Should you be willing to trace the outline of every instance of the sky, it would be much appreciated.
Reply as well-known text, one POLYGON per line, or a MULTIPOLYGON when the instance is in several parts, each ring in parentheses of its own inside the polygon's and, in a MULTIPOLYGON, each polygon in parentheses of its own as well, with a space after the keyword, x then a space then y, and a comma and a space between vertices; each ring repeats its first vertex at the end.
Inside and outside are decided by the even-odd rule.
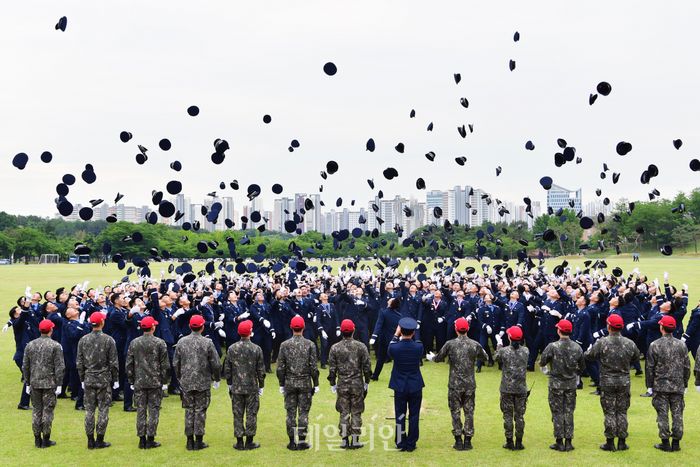
POLYGON ((653 187, 669 198, 700 185, 700 173, 690 171, 687 164, 700 153, 700 69, 696 57, 699 2, 603 1, 573 2, 549 1, 309 1, 99 1, 45 0, 7 4, 0 34, 0 209, 15 214, 55 215, 55 186, 66 172, 79 177, 67 198, 76 205, 99 197, 111 203, 117 192, 125 193, 124 204, 148 205, 153 189, 163 190, 170 179, 182 180, 185 195, 197 201, 213 190, 242 204, 248 184, 259 183, 266 210, 272 208, 271 184, 282 183, 285 195, 317 192, 323 183, 322 197, 330 207, 338 196, 364 204, 374 195, 365 180, 372 177, 385 196, 426 197, 414 184, 423 176, 428 190, 467 185, 483 188, 497 198, 519 203, 524 195, 544 203, 546 194, 537 181, 547 174, 560 186, 583 189, 583 203, 594 200, 596 187, 611 198, 645 199, 653 187), (556 138, 564 138, 584 161, 555 168, 556 138), (214 139, 225 138, 231 146, 223 165, 210 163, 214 139), (589 107, 588 98, 601 80, 610 82, 613 91, 589 107), (652 162, 661 172, 649 185, 640 185, 640 174, 652 162), (86 162, 94 166, 98 182, 88 186, 79 178, 86 162), (599 177, 603 162, 622 176, 616 185, 599 177), (30 162, 22 172, 10 165, 14 154, 27 152, 30 162), (329 159, 339 162, 339 171, 324 181, 319 174, 329 159), (142 166, 136 165, 137 143, 148 148, 149 160, 142 166), (623 158, 614 151, 618 141, 631 142, 634 149, 623 158), (218 190, 218 184, 238 179, 241 191, 218 190), (400 177, 388 182, 381 174, 386 167, 396 167, 400 177), (462 140, 456 127, 472 123, 475 131, 462 140), (339 68, 336 76, 326 76, 322 66, 331 60, 339 68), (53 29, 61 15, 69 18, 66 32, 53 29), (160 138, 170 138, 173 148, 166 153, 158 148, 160 138), (55 156, 49 165, 38 160, 45 149, 55 156), (199 105, 200 115, 193 118, 185 112, 189 105, 199 105), (129 144, 118 140, 123 129, 134 134, 129 144), (180 173, 168 169, 174 159, 184 164, 180 173), (376 141, 376 152, 364 151, 369 137, 376 141), (287 149, 293 138, 301 144, 292 154, 287 149), (430 150, 438 155, 432 164, 423 155, 430 150), (462 168, 453 161, 456 156, 468 157, 462 168), (404 155, 393 149, 401 141, 406 147, 404 155), (679 151, 671 143, 678 137, 684 141, 679 151), (524 150, 528 139, 536 145, 535 151, 524 150), (470 101, 467 110, 458 103, 463 96, 470 101), (264 114, 272 115, 271 125, 261 122, 264 114), (508 71, 510 59, 517 61, 515 71, 508 71), (452 74, 461 73, 462 81, 456 85, 452 74), (496 178, 495 166, 504 168, 496 178), (434 132, 425 129, 433 121, 434 132))

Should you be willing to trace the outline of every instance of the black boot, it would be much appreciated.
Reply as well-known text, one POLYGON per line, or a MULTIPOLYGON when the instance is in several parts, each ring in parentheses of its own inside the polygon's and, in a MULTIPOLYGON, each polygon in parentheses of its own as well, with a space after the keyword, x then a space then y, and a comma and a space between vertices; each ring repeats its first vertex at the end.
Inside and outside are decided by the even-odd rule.
POLYGON ((299 439, 299 443, 297 443, 297 450, 306 450, 310 448, 311 446, 310 444, 306 442, 306 437, 304 436, 300 436, 299 439))
POLYGON ((189 451, 195 450, 194 436, 187 436, 187 438, 186 449, 189 451))
POLYGON ((148 449, 157 448, 161 446, 161 443, 155 441, 154 436, 148 436, 146 440, 146 449, 148 449))
POLYGON ((522 443, 522 437, 516 437, 514 448, 514 450, 521 450, 525 449, 524 445, 522 443))
POLYGON ((203 441, 203 435, 197 435, 195 438, 195 450, 200 450, 208 448, 208 444, 203 441))
POLYGON ((463 446, 464 444, 464 450, 471 450, 473 447, 471 441, 471 437, 467 436, 465 436, 463 446))
POLYGON ((46 448, 57 445, 56 444, 56 442, 51 440, 50 437, 50 433, 45 433, 43 437, 43 447, 46 448))
POLYGON ((515 449, 514 448, 513 439, 511 438, 506 438, 506 442, 503 446, 503 448, 511 450, 515 449))
POLYGON ((139 441, 138 448, 141 449, 146 449, 146 438, 145 436, 141 436, 139 437, 139 441))
POLYGON ((678 439, 673 439, 672 441, 671 450, 674 451, 679 451, 681 450, 680 445, 680 440, 678 439))
POLYGON ((464 446, 463 441, 461 435, 453 437, 455 438, 455 442, 453 446, 453 449, 460 451, 464 449, 464 446))
POLYGON ((605 451, 609 451, 613 452, 616 451, 615 445, 614 442, 614 438, 607 438, 605 444, 600 445, 600 449, 605 451))
POLYGON ((40 434, 35 434, 35 447, 40 448, 44 447, 43 446, 43 443, 42 438, 40 434))
POLYGON ((666 452, 670 452, 671 450, 671 446, 668 439, 663 439, 662 438, 661 443, 657 444, 654 445, 654 447, 661 450, 666 452))
POLYGON ((297 445, 295 442, 294 436, 290 436, 289 438, 289 442, 287 446, 287 449, 293 451, 297 450, 297 445))
POLYGON ((566 440, 565 438, 564 451, 572 451, 574 450, 574 446, 572 444, 572 440, 571 438, 567 438, 566 440))
POLYGON ((351 436, 351 449, 359 449, 365 446, 364 445, 364 444, 359 441, 359 436, 361 436, 356 434, 351 436))
POLYGON ((87 445, 88 449, 94 449, 95 447, 95 442, 94 435, 90 434, 91 435, 87 435, 87 445))
POLYGON ((260 447, 259 443, 254 442, 254 436, 248 436, 246 440, 245 447, 246 450, 251 450, 256 449, 260 447))
POLYGON ((555 443, 549 446, 550 449, 558 451, 564 451, 564 446, 562 443, 562 439, 560 438, 556 438, 555 443))
POLYGON ((237 437, 237 439, 236 443, 233 447, 237 450, 245 450, 245 445, 243 437, 237 437))
POLYGON ((96 438, 95 444, 95 448, 97 449, 101 449, 106 448, 111 446, 111 443, 107 442, 104 441, 104 435, 100 435, 98 434, 96 438))
POLYGON ((349 437, 343 437, 342 439, 341 446, 340 444, 341 449, 350 449, 351 447, 351 445, 349 437))
POLYGON ((628 450, 629 448, 627 444, 626 443, 626 438, 625 438, 619 437, 621 438, 618 438, 617 450, 620 451, 628 450))

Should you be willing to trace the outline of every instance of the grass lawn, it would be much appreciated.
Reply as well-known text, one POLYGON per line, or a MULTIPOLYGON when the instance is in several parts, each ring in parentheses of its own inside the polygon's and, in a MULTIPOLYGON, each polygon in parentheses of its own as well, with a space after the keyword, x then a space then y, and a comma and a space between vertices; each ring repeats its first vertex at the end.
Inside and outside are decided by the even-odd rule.
MULTIPOLYGON (((638 397, 645 390, 643 377, 632 377, 632 403, 629 411, 630 451, 607 453, 597 449, 603 438, 603 419, 598 397, 592 395, 586 378, 584 390, 578 392, 574 451, 570 453, 553 452, 547 448, 552 441, 552 428, 547 399, 547 380, 540 372, 528 373, 529 384, 534 384, 527 411, 524 443, 527 450, 515 452, 502 450, 503 432, 498 389, 500 374, 496 367, 484 369, 477 379, 474 450, 466 452, 452 451, 451 421, 446 399, 447 365, 426 362, 422 370, 427 385, 424 391, 421 421, 421 437, 416 451, 410 454, 391 451, 393 427, 393 394, 387 387, 391 364, 386 366, 379 381, 370 385, 364 416, 366 448, 347 452, 332 449, 337 440, 333 433, 338 422, 325 371, 321 369, 321 391, 314 399, 310 417, 313 449, 305 452, 286 451, 285 413, 274 375, 268 375, 258 420, 258 441, 263 446, 256 451, 240 452, 232 449, 233 435, 231 408, 225 385, 212 392, 212 402, 208 414, 206 440, 211 448, 197 452, 186 452, 183 430, 184 412, 177 397, 164 398, 157 439, 164 445, 160 448, 146 451, 138 450, 135 432, 135 413, 123 413, 121 403, 114 404, 106 438, 113 446, 103 451, 87 451, 83 428, 83 412, 75 411, 71 400, 59 400, 53 430, 57 445, 49 450, 34 449, 31 428, 31 411, 17 411, 20 387, 19 371, 12 360, 14 341, 12 332, 0 334, 0 462, 6 465, 97 465, 230 464, 234 462, 271 465, 316 464, 357 464, 394 465, 398 463, 433 465, 459 462, 490 465, 511 463, 540 465, 562 463, 577 465, 613 464, 657 465, 681 464, 696 465, 689 451, 700 444, 700 395, 691 387, 686 396, 685 431, 681 453, 663 453, 651 447, 657 440, 655 414, 650 399, 638 397)), ((109 283, 123 276, 114 265, 0 265, 0 308, 5 314, 27 285, 38 291, 71 285, 89 279, 92 286, 109 283)), ((690 308, 696 307, 695 291, 700 291, 699 259, 691 257, 652 257, 649 253, 637 264, 626 256, 608 258, 608 266, 620 265, 626 273, 636 266, 653 279, 668 270, 673 284, 687 283, 690 287, 690 308)), ((583 257, 568 260, 573 265, 582 265, 583 257)), ((463 261, 460 270, 477 263, 463 261)), ((549 270, 558 262, 550 261, 549 270)), ((160 268, 151 267, 156 275, 160 268)))

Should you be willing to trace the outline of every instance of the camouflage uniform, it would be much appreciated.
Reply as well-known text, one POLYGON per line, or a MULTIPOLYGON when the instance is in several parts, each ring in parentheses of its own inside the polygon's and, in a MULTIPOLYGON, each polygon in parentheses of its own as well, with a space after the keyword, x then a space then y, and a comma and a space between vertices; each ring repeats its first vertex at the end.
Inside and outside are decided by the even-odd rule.
POLYGON ((244 436, 251 437, 256 435, 257 427, 257 416, 259 408, 259 388, 263 388, 266 374, 262 351, 261 347, 255 344, 246 338, 234 343, 228 348, 223 367, 223 375, 230 387, 234 427, 234 437, 239 438, 244 436))
POLYGON ((500 407, 503 414, 504 422, 505 436, 509 439, 513 437, 513 425, 515 421, 515 438, 522 438, 525 424, 524 419, 528 394, 526 380, 527 364, 529 356, 529 349, 521 345, 517 347, 510 345, 506 347, 498 347, 494 359, 502 365, 502 374, 500 388, 501 396, 500 407))
POLYGON ((32 417, 32 428, 35 436, 41 435, 50 436, 56 401, 56 387, 62 383, 65 368, 63 355, 61 346, 47 335, 43 335, 38 339, 31 341, 25 348, 22 367, 23 378, 26 385, 31 387, 31 400, 33 408, 32 417))
POLYGON ((618 333, 614 333, 606 337, 599 339, 584 355, 587 360, 600 360, 600 401, 604 414, 605 437, 609 439, 617 437, 623 439, 628 437, 627 411, 630 405, 630 365, 639 361, 640 353, 634 342, 618 333))
POLYGON ((328 379, 331 386, 336 386, 336 409, 340 414, 339 429, 342 438, 354 435, 360 435, 362 423, 361 417, 365 407, 364 402, 364 385, 369 383, 371 375, 371 364, 368 350, 364 344, 351 338, 345 338, 331 347, 329 355, 329 372, 328 379))
POLYGON ((84 406, 86 411, 85 422, 86 435, 91 436, 95 433, 99 436, 105 435, 109 418, 109 409, 112 399, 112 385, 119 380, 119 366, 115 341, 112 337, 100 331, 93 331, 79 339, 76 364, 80 379, 84 385, 84 406), (97 422, 95 426, 95 409, 98 410, 97 422))
POLYGON ((646 386, 653 389, 653 396, 652 403, 657 413, 657 423, 659 431, 659 436, 662 440, 672 438, 680 441, 683 436, 683 426, 684 392, 690 377, 690 362, 685 344, 679 340, 674 338, 672 334, 667 334, 651 343, 647 351, 646 364, 646 386), (672 430, 669 429, 669 409, 672 417, 672 430))
POLYGON ((220 379, 221 364, 213 342, 200 334, 195 332, 181 339, 177 344, 173 360, 173 365, 177 379, 180 383, 181 390, 182 406, 185 410, 185 436, 204 436, 205 432, 206 412, 210 403, 212 382, 220 379))
POLYGON ((579 376, 585 368, 585 361, 581 347, 575 342, 568 338, 561 338, 560 340, 549 344, 541 355, 540 366, 551 366, 549 373, 549 390, 548 397, 554 431, 554 437, 558 439, 573 439, 574 429, 574 412, 576 404, 576 389, 579 376))
POLYGON ((474 365, 477 360, 482 362, 488 360, 488 355, 480 344, 465 334, 446 342, 435 357, 433 362, 441 362, 449 358, 448 404, 452 419, 452 432, 454 436, 460 436, 473 437, 474 431, 473 422, 475 402, 475 394, 476 384, 474 374, 474 365), (463 410, 465 420, 463 425, 460 417, 463 410))
POLYGON ((155 437, 159 420, 159 413, 162 397, 162 386, 169 382, 169 370, 170 366, 167 351, 167 346, 164 340, 149 334, 145 334, 133 340, 129 346, 126 358, 126 370, 129 383, 134 386, 134 393, 133 397, 137 412, 136 420, 137 436, 155 437))
POLYGON ((302 336, 295 336, 281 343, 278 356, 276 373, 280 386, 285 388, 284 398, 286 413, 286 425, 288 437, 292 440, 296 430, 300 439, 305 438, 308 425, 308 416, 311 406, 314 387, 318 386, 319 374, 316 361, 316 350, 314 344, 302 336))

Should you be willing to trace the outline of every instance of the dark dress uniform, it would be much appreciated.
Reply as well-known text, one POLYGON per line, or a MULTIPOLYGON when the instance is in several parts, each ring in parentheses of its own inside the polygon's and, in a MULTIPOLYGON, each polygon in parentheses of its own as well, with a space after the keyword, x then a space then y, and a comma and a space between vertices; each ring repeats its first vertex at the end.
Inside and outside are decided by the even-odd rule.
POLYGON ((494 356, 495 361, 500 363, 502 367, 502 374, 500 388, 500 407, 503 414, 506 443, 506 447, 513 449, 522 449, 522 440, 525 424, 524 417, 526 408, 528 393, 526 377, 529 352, 528 348, 515 342, 508 346, 498 348, 494 356), (512 445, 513 434, 515 433, 516 443, 512 445))
POLYGON ((33 408, 32 417, 32 427, 38 447, 49 447, 53 443, 50 439, 51 430, 56 402, 56 388, 61 385, 64 375, 65 368, 63 355, 60 344, 50 338, 47 334, 43 334, 40 338, 33 340, 26 346, 23 357, 22 370, 24 381, 30 388, 30 395, 33 408), (43 443, 41 438, 43 434, 43 443))
POLYGON ((338 340, 336 334, 336 330, 340 325, 336 310, 335 305, 331 303, 319 303, 316 307, 316 321, 318 334, 320 337, 321 347, 320 358, 322 366, 328 363, 329 350, 338 340), (325 331, 326 337, 322 337, 325 331))
POLYGON ((76 363, 78 342, 83 336, 89 334, 91 330, 89 325, 76 320, 67 320, 63 327, 62 338, 61 343, 63 350, 66 369, 71 395, 76 398, 75 409, 83 408, 83 390, 81 385, 76 363))

